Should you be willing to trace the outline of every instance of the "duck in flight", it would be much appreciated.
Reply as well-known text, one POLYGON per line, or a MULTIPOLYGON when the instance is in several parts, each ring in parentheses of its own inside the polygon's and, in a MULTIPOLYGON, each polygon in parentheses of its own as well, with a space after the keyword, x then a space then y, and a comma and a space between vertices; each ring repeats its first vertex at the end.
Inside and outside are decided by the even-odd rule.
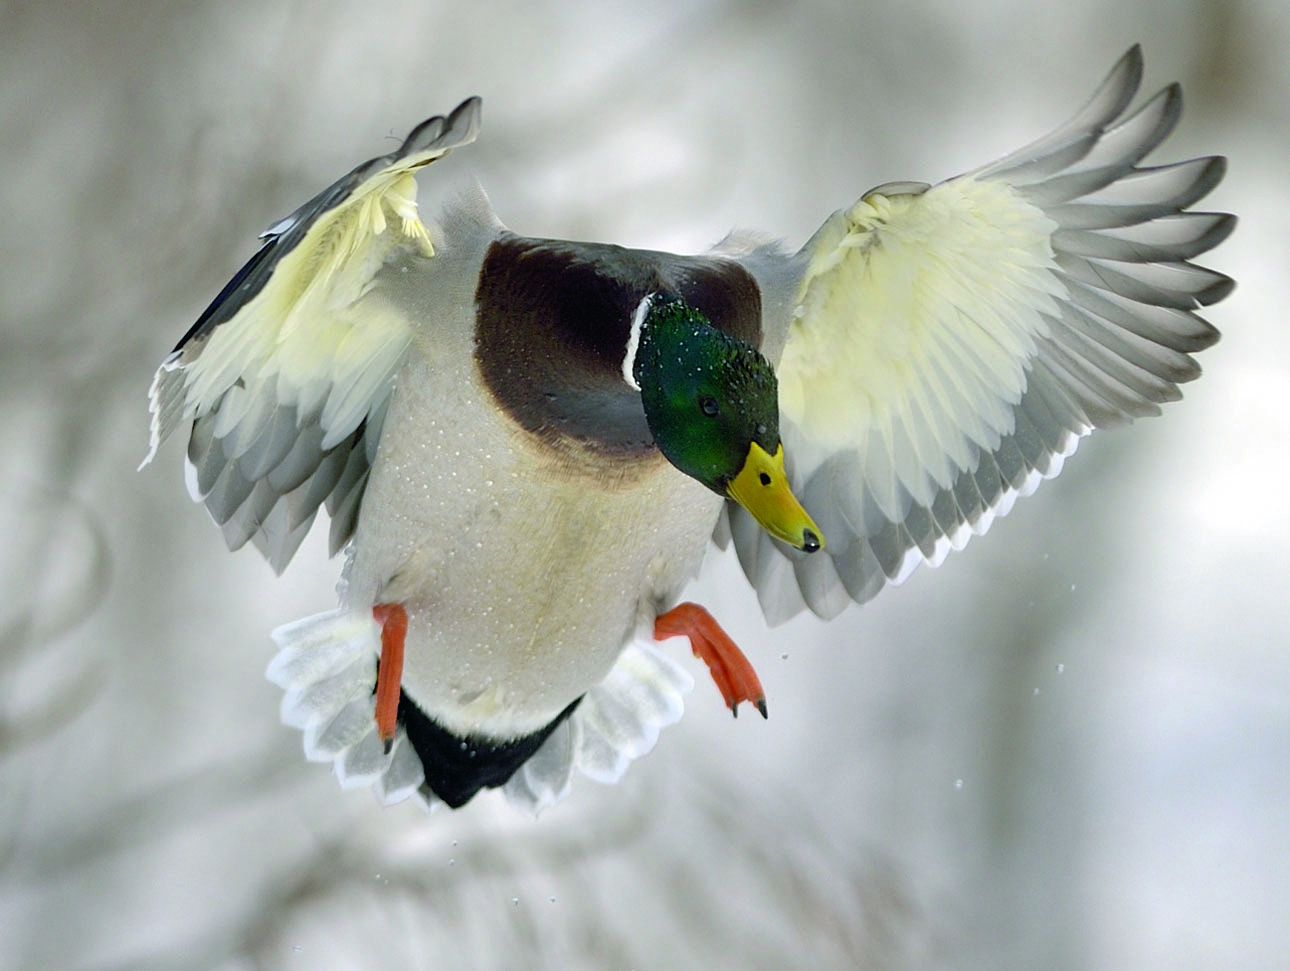
POLYGON ((416 175, 479 134, 479 98, 418 125, 396 151, 364 163, 264 232, 262 245, 159 366, 151 388, 150 459, 177 427, 187 431, 186 483, 235 550, 250 541, 280 573, 326 506, 332 553, 347 551, 338 608, 279 628, 268 676, 285 690, 282 720, 303 731, 307 758, 332 762, 343 786, 374 786, 381 798, 460 806, 488 787, 537 812, 566 795, 575 773, 612 783, 679 717, 691 676, 655 644, 682 635, 707 664, 728 708, 767 706, 753 666, 703 607, 679 599, 711 545, 733 547, 771 625, 807 609, 826 619, 958 548, 1059 468, 1084 434, 1157 412, 1200 372, 1192 356, 1219 336, 1195 311, 1232 290, 1230 278, 1189 262, 1231 233, 1232 215, 1188 210, 1221 180, 1225 163, 1217 156, 1152 167, 1140 164, 1179 121, 1182 95, 1173 84, 1129 113, 1143 70, 1134 46, 1077 115, 1048 135, 986 166, 938 184, 886 183, 830 216, 801 250, 739 232, 698 257, 524 236, 508 231, 478 190, 424 220, 416 203, 416 175))

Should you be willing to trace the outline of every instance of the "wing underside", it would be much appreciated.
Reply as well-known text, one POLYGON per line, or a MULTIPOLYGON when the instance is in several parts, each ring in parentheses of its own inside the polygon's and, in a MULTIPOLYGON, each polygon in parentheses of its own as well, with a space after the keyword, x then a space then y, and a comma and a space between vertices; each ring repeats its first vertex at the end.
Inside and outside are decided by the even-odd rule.
POLYGON ((1218 333, 1194 312, 1231 292, 1231 279, 1188 261, 1224 240, 1235 224, 1230 214, 1185 211, 1219 182, 1224 160, 1208 157, 1153 168, 1137 164, 1173 130, 1182 109, 1179 88, 1173 84, 1126 116, 1143 71, 1136 46, 1119 63, 1087 105, 1062 128, 995 163, 933 187, 907 183, 881 187, 829 219, 802 252, 806 260, 780 366, 782 428, 794 489, 829 541, 825 556, 807 556, 771 539, 739 508, 730 505, 725 526, 772 622, 808 608, 825 618, 903 578, 919 563, 938 563, 1059 468, 1084 434, 1159 412, 1200 369, 1191 355, 1217 341, 1218 333))
POLYGON ((419 125, 395 152, 363 163, 263 234, 263 246, 220 293, 158 369, 150 393, 152 420, 148 463, 166 437, 183 422, 192 425, 187 452, 187 480, 193 499, 204 503, 233 550, 251 541, 280 572, 307 534, 320 506, 331 515, 330 547, 334 554, 351 537, 397 371, 411 338, 411 324, 400 312, 370 294, 372 280, 394 249, 412 247, 422 259, 434 256, 430 235, 417 212, 415 172, 477 137, 480 101, 472 97, 446 117, 436 116, 419 125))

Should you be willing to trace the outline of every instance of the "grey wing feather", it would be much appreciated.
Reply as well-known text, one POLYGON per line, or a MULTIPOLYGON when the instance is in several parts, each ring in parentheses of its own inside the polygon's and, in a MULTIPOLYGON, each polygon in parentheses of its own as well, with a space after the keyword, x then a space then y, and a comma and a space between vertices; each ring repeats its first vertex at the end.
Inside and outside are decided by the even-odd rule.
MULTIPOLYGON (((743 509, 729 502, 719 535, 728 535, 768 617, 775 624, 805 609, 830 618, 851 601, 864 602, 923 562, 937 563, 1009 510, 1014 500, 1058 472, 1085 433, 1160 412, 1160 403, 1180 397, 1177 385, 1200 374, 1192 353, 1214 344, 1219 333, 1194 311, 1229 294, 1234 284, 1226 275, 1187 262, 1226 239, 1236 222, 1229 214, 1182 211, 1211 191, 1224 175, 1224 160, 1215 156, 1144 169, 1135 166, 1169 135, 1181 115, 1181 90, 1172 84, 1121 121, 1142 77, 1141 53, 1136 46, 1120 61, 1084 109, 1058 130, 964 178, 1002 181, 1056 224, 1051 236, 1052 263, 1063 295, 1037 311, 1043 319, 1024 367, 1025 387, 1012 409, 1012 426, 993 440, 922 441, 919 427, 894 429, 890 454, 882 449, 840 448, 800 473, 793 468, 795 430, 789 422, 783 430, 792 486, 827 538, 825 554, 803 554, 768 536, 743 509), (916 498, 909 489, 892 488, 897 453, 915 454, 937 484, 916 498)), ((922 409, 956 408, 951 377, 937 371, 927 382, 940 399, 923 398, 922 409)))
MULTIPOLYGON (((471 97, 447 116, 434 116, 415 128, 396 151, 360 164, 262 234, 263 245, 220 292, 158 369, 151 391, 152 425, 147 463, 170 432, 186 419, 191 423, 185 475, 193 498, 204 503, 232 550, 252 541, 278 572, 284 568, 308 532, 320 506, 325 504, 332 517, 330 544, 333 554, 352 536, 369 468, 376 454, 396 368, 402 353, 398 330, 370 362, 347 360, 350 370, 338 385, 328 362, 283 398, 284 378, 262 377, 277 373, 277 363, 248 340, 247 350, 221 351, 218 364, 205 369, 227 372, 227 383, 213 382, 217 396, 204 403, 194 401, 193 381, 206 379, 202 356, 218 333, 238 317, 278 283, 275 274, 302 245, 307 259, 332 259, 325 228, 311 235, 322 219, 349 218, 347 210, 334 217, 328 215, 362 198, 374 199, 379 207, 397 180, 477 137, 481 101, 471 97)), ((301 315, 306 328, 335 302, 324 298, 301 315)), ((284 284, 289 296, 277 302, 291 308, 289 288, 308 281, 298 277, 284 284)), ((355 249, 352 260, 370 261, 373 250, 355 249)), ((342 275, 334 263, 319 273, 330 279, 342 275)), ((395 206, 393 218, 403 217, 407 229, 408 209, 395 206)), ((272 356, 280 345, 271 339, 261 342, 272 356)), ((279 326, 278 318, 269 318, 263 326, 279 326)), ((332 351, 347 354, 343 340, 332 351)))

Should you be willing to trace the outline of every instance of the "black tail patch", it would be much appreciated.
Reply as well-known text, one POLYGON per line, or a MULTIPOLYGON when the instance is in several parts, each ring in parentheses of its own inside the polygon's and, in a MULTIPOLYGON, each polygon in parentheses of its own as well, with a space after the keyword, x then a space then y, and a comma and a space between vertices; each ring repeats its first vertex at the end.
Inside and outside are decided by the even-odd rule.
POLYGON ((530 735, 504 742, 498 742, 480 737, 460 736, 450 732, 421 711, 405 692, 400 694, 399 719, 403 724, 409 741, 422 762, 426 785, 449 806, 455 809, 465 804, 482 788, 495 788, 504 785, 519 767, 532 757, 560 723, 574 711, 582 697, 576 699, 545 727, 530 735))

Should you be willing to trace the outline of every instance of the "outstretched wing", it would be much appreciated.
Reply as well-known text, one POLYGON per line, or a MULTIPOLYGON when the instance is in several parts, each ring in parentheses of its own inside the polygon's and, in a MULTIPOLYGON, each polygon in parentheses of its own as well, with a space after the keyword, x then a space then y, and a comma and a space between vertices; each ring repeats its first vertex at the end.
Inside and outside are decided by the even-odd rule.
POLYGON ((1213 156, 1154 168, 1137 164, 1171 132, 1181 113, 1180 89, 1171 85, 1125 118, 1142 76, 1141 50, 1132 48, 1078 115, 1053 133, 995 163, 935 186, 905 183, 880 187, 831 217, 798 255, 802 268, 779 367, 782 430, 794 490, 825 533, 826 555, 804 556, 769 538, 742 509, 730 508, 730 529, 743 566, 772 622, 808 608, 825 617, 872 597, 889 581, 899 582, 920 562, 938 563, 1059 468, 1089 431, 1154 414, 1200 371, 1190 354, 1214 343, 1219 334, 1194 312, 1231 292, 1231 279, 1187 261, 1223 241, 1235 225, 1232 215, 1183 211, 1209 192, 1223 176, 1224 160, 1213 156))
POLYGON ((426 258, 434 251, 417 209, 415 171, 477 137, 481 102, 472 97, 446 117, 434 116, 416 127, 396 152, 363 163, 265 232, 263 246, 229 282, 157 370, 150 392, 151 430, 146 466, 168 435, 182 423, 191 422, 186 478, 195 501, 203 501, 233 550, 252 540, 279 573, 295 552, 324 501, 332 518, 330 541, 333 554, 350 538, 395 375, 411 338, 411 322, 388 308, 361 300, 389 253, 396 247, 415 245, 426 258))

